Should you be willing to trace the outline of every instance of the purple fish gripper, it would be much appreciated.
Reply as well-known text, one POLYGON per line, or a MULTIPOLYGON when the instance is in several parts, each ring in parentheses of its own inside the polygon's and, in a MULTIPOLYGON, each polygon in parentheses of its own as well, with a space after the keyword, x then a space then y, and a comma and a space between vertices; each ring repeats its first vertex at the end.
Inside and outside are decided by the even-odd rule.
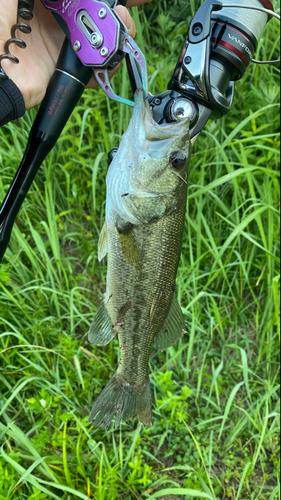
MULTIPOLYGON (((122 51, 132 56, 136 60, 139 65, 141 70, 142 82, 144 93, 146 97, 148 94, 148 88, 147 69, 146 60, 143 54, 137 45, 131 37, 128 34, 120 33, 123 38, 122 51)), ((133 102, 115 94, 110 84, 109 77, 107 69, 103 69, 95 68, 94 71, 95 77, 101 87, 109 98, 127 105, 134 106, 134 102, 133 102)))
POLYGON ((112 57, 118 49, 119 41, 120 24, 112 11, 105 3, 91 0, 59 0, 56 2, 49 0, 41 0, 45 7, 58 14, 63 18, 68 27, 71 43, 79 58, 84 65, 104 67, 112 57), (90 22, 91 28, 97 34, 102 42, 100 46, 92 44, 90 33, 85 26, 90 22))
POLYGON ((77 55, 83 64, 93 67, 96 79, 109 98, 133 106, 133 102, 116 95, 110 85, 107 67, 118 50, 131 55, 136 60, 140 67, 144 93, 148 94, 147 70, 146 61, 144 56, 134 41, 128 34, 123 32, 123 25, 114 11, 106 4, 97 0, 41 0, 45 7, 61 16, 67 25, 69 31, 70 41, 77 55))

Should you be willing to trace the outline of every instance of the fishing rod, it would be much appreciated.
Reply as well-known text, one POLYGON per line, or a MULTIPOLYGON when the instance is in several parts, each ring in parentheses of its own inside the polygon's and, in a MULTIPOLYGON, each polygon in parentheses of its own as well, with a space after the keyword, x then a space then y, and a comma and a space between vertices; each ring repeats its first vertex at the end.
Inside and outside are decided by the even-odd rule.
MULTIPOLYGON (((234 90, 234 82, 242 78, 250 62, 260 63, 253 59, 260 35, 266 23, 273 17, 280 20, 280 16, 274 12, 270 0, 238 0, 233 4, 226 4, 217 0, 205 0, 191 21, 186 39, 167 90, 154 96, 148 91, 146 59, 132 38, 128 36, 126 27, 114 10, 117 0, 67 0, 41 0, 45 7, 50 10, 66 35, 56 67, 30 132, 26 149, 18 170, 0 208, 0 264, 7 247, 16 217, 40 166, 57 141, 67 121, 91 77, 93 72, 99 84, 110 99, 133 106, 133 102, 115 94, 111 85, 108 72, 116 67, 122 59, 126 59, 128 74, 133 92, 138 88, 142 88, 150 103, 154 120, 160 124, 174 122, 190 117, 190 142, 195 141, 209 118, 219 118, 229 112, 233 100, 234 90)), ((31 28, 25 23, 17 23, 12 29, 12 38, 5 43, 5 53, 0 58, 0 78, 8 78, 1 66, 1 60, 7 58, 15 62, 19 61, 9 53, 9 45, 16 42, 19 47, 22 41, 15 37, 15 29, 29 33, 31 28)), ((20 16, 27 20, 32 18, 33 0, 20 0, 21 8, 20 16)), ((111 161, 117 147, 108 153, 111 161)), ((126 0, 121 0, 121 4, 126 5, 126 0)), ((267 63, 280 61, 264 61, 267 63)))

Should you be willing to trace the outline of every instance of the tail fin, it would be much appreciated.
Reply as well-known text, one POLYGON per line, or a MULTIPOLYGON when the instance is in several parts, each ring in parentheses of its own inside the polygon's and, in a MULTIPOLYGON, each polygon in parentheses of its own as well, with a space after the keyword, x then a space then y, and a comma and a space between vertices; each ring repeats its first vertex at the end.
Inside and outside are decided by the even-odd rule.
POLYGON ((151 404, 150 383, 148 379, 142 391, 138 392, 134 390, 133 386, 129 383, 119 379, 116 372, 97 399, 92 409, 89 417, 89 421, 93 420, 93 424, 95 427, 99 427, 103 420, 102 428, 107 428, 110 424, 116 412, 115 430, 120 424, 121 420, 126 421, 131 418, 139 417, 141 422, 145 425, 152 425, 151 404))

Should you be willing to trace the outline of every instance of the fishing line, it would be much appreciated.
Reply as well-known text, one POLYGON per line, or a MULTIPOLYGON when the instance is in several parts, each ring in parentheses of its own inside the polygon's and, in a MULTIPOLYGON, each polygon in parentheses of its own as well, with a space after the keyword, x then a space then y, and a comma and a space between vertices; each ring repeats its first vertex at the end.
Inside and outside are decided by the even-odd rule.
MULTIPOLYGON (((235 8, 242 9, 253 10, 262 12, 270 17, 275 17, 280 23, 280 15, 269 9, 257 6, 244 5, 230 4, 223 4, 223 8, 237 9, 235 8)), ((255 16, 255 18, 251 20, 251 30, 256 37, 258 39, 265 23, 264 22, 261 17, 255 16)), ((268 61, 260 61, 253 59, 250 61, 256 64, 273 64, 280 63, 281 59, 274 60, 268 61)), ((236 16, 236 12, 233 16, 236 20, 241 21, 240 16, 236 16)), ((248 18, 243 17, 243 21, 245 24, 248 20, 248 18)))

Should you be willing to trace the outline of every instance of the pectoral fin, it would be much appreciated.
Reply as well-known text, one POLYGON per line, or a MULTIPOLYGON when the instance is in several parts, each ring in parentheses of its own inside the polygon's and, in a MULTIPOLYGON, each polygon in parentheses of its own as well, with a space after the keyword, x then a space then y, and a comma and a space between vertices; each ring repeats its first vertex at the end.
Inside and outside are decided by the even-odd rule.
POLYGON ((178 302, 175 295, 174 295, 170 309, 167 317, 162 328, 158 333, 155 338, 156 349, 157 348, 162 351, 171 346, 182 337, 185 332, 185 320, 182 311, 178 302))
POLYGON ((98 245, 98 260, 101 261, 106 255, 108 251, 108 241, 107 226, 106 221, 103 226, 102 230, 100 234, 98 245))
POLYGON ((122 255, 128 264, 135 267, 140 264, 140 255, 138 246, 133 232, 131 228, 125 230, 121 230, 118 226, 117 228, 122 255))
POLYGON ((103 346, 108 344, 112 339, 116 335, 117 331, 113 329, 111 320, 107 310, 104 298, 103 299, 99 306, 93 321, 90 327, 88 338, 89 342, 96 345, 103 346))

